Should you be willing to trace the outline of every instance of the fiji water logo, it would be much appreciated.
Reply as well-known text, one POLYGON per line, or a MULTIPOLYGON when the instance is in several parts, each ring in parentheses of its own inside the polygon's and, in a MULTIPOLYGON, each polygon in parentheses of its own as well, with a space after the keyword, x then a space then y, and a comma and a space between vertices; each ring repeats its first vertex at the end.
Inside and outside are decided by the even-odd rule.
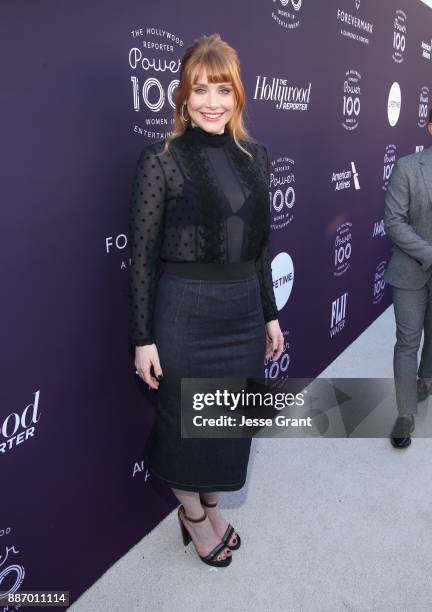
POLYGON ((347 302, 348 292, 345 292, 335 300, 331 304, 331 316, 330 333, 330 337, 333 337, 342 331, 345 326, 347 310, 347 302))

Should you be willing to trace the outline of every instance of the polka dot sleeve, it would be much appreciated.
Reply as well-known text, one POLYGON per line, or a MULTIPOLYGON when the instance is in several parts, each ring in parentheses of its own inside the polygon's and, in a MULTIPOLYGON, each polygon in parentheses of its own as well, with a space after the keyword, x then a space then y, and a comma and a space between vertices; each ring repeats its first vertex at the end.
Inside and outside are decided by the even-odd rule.
POLYGON ((160 160, 155 154, 151 143, 142 152, 137 162, 130 203, 129 214, 129 237, 131 264, 129 268, 128 287, 129 309, 129 343, 135 346, 141 346, 154 343, 153 328, 153 312, 157 283, 161 274, 159 255, 162 243, 165 207, 166 183, 164 174, 160 160))
MULTIPOLYGON (((269 206, 267 206, 266 224, 263 230, 263 237, 260 252, 255 261, 257 274, 260 284, 261 301, 263 307, 264 319, 266 323, 272 320, 278 319, 278 309, 276 303, 273 286, 270 252, 270 238, 271 232, 269 206)), ((264 157, 261 166, 265 170, 266 178, 266 183, 269 188, 270 184, 270 174, 271 170, 268 149, 263 145, 262 150, 264 157)))

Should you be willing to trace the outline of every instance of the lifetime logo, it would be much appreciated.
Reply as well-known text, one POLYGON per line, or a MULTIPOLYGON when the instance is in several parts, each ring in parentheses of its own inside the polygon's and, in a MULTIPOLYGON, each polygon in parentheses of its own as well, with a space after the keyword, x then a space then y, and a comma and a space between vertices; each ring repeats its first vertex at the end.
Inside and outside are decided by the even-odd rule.
POLYGON ((293 272, 289 272, 289 273, 283 275, 277 279, 273 281, 273 285, 275 289, 282 286, 293 281, 293 272))

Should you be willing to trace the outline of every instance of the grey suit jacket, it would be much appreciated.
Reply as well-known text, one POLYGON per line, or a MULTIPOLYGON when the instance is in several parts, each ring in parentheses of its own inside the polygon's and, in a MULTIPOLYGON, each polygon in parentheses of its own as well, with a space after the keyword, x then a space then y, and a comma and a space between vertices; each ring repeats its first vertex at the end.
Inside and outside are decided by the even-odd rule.
POLYGON ((404 156, 396 160, 390 179, 385 198, 384 227, 387 235, 393 243, 393 253, 384 276, 385 283, 404 289, 418 289, 424 286, 432 273, 432 145, 420 152, 404 156))

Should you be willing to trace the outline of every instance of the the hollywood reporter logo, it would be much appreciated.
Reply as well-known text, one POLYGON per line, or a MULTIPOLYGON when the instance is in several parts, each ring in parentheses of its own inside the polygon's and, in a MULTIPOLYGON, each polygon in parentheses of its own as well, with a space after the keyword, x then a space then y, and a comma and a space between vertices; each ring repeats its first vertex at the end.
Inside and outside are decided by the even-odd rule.
POLYGON ((429 89, 427 86, 423 86, 420 91, 419 101, 418 126, 422 128, 426 126, 428 118, 429 110, 429 89))
POLYGON ((35 435, 35 425, 40 419, 41 414, 38 414, 40 391, 39 389, 35 394, 34 402, 27 405, 20 415, 18 412, 13 412, 7 416, 1 424, 0 433, 0 453, 5 453, 12 448, 22 443, 35 435))
POLYGON ((273 0, 273 4, 276 10, 272 10, 272 17, 280 26, 288 30, 296 29, 300 24, 300 10, 302 6, 302 0, 273 0))
POLYGON ((394 20, 393 43, 393 53, 392 57, 396 63, 401 63, 404 58, 404 53, 406 45, 406 36, 407 28, 406 24, 407 16, 405 12, 399 9, 398 9, 395 16, 394 20))
POLYGON ((275 229, 280 229, 288 225, 293 219, 293 208, 296 200, 295 185, 294 160, 287 157, 282 157, 277 160, 277 166, 270 171, 270 189, 269 193, 270 201, 270 212, 272 216, 272 227, 275 229))
POLYGON ((361 94, 361 87, 360 82, 361 78, 361 74, 355 70, 348 70, 345 74, 345 78, 343 86, 343 120, 342 125, 345 129, 352 131, 358 127, 361 104, 360 98, 361 94))
MULTIPOLYGON (((167 99, 171 108, 175 108, 174 93, 179 83, 179 79, 175 78, 168 82, 166 89, 159 79, 154 76, 150 76, 140 85, 138 76, 132 74, 131 78, 133 98, 133 109, 138 112, 140 109, 140 95, 146 108, 155 113, 161 111, 167 99), (156 98, 153 103, 150 99, 150 92, 156 92, 156 98)), ((165 58, 149 58, 143 55, 141 49, 134 47, 129 50, 129 66, 133 71, 140 67, 144 72, 163 73, 170 73, 177 74, 180 69, 181 62, 179 58, 175 59, 171 57, 165 58)), ((182 41, 177 40, 173 36, 173 40, 182 46, 182 41)))
POLYGON ((389 181, 396 159, 396 145, 387 145, 384 156, 383 177, 383 190, 386 190, 388 185, 389 181))
POLYGON ((349 269, 352 250, 352 222, 345 222, 337 228, 334 246, 334 276, 340 276, 346 272, 349 269))
POLYGON ((265 359, 265 368, 264 370, 266 379, 275 379, 284 378, 288 377, 288 369, 290 362, 290 356, 289 352, 290 348, 289 335, 289 331, 283 331, 284 343, 283 350, 279 360, 274 362, 270 357, 265 359))
POLYGON ((387 263, 386 259, 377 265, 374 275, 373 294, 373 303, 375 304, 379 303, 382 299, 384 295, 385 284, 384 277, 387 263))
MULTIPOLYGON (((0 551, 0 594, 5 597, 12 593, 15 593, 20 588, 25 576, 25 569, 21 564, 17 563, 13 555, 17 555, 20 551, 16 549, 14 545, 10 546, 6 545, 3 553, 0 551)), ((12 530, 11 527, 1 528, 0 526, 0 538, 6 536, 10 536, 12 530)), ((6 610, 12 612, 12 608, 7 606, 3 607, 0 604, 0 610, 6 610)), ((12 607, 16 610, 16 605, 12 607)))
POLYGON ((281 5, 285 7, 288 7, 290 4, 295 11, 299 11, 301 8, 302 4, 302 0, 280 0, 281 5))

